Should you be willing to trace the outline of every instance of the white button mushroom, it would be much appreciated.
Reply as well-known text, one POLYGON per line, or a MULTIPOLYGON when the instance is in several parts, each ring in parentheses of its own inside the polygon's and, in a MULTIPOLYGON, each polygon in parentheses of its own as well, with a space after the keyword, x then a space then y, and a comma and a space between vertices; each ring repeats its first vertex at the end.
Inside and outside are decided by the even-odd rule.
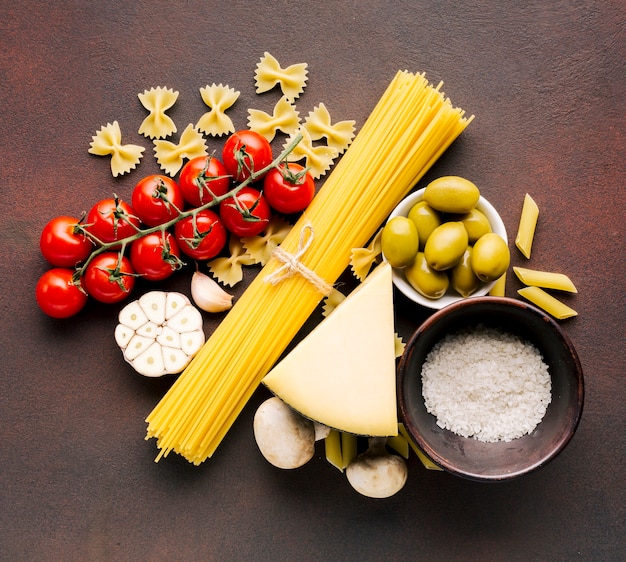
POLYGON ((400 456, 389 453, 386 448, 386 438, 370 438, 368 449, 356 457, 347 467, 346 474, 348 481, 355 490, 365 496, 373 498, 387 498, 400 491, 406 482, 408 474, 406 463, 400 456))
POLYGON ((181 372, 188 364, 204 343, 205 337, 202 326, 202 316, 185 295, 172 292, 152 291, 125 306, 119 313, 117 326, 115 330, 115 338, 118 345, 122 350, 125 360, 131 364, 136 371, 145 376, 154 377, 181 372))
POLYGON ((287 469, 294 469, 304 465, 313 457, 315 449, 315 430, 313 422, 299 414, 277 397, 272 397, 261 404, 255 414, 253 424, 255 439, 260 451, 267 461, 278 468, 287 469))

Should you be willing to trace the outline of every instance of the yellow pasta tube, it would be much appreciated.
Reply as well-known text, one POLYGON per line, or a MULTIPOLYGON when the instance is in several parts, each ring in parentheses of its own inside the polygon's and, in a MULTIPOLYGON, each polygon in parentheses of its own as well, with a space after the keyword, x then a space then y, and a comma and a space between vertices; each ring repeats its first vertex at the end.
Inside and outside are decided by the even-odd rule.
POLYGON ((513 267, 514 272, 521 282, 529 286, 537 286, 547 289, 551 289, 574 293, 577 293, 577 290, 573 283, 567 275, 560 273, 536 270, 520 267, 513 267))
POLYGON ((341 452, 342 468, 346 469, 348 466, 354 459, 357 455, 357 436, 351 433, 341 432, 341 452))
POLYGON ((535 231, 539 213, 538 207, 536 203, 529 194, 526 194, 524 200, 517 234, 515 244, 522 254, 528 259, 530 258, 535 231))
POLYGON ((529 286, 518 290, 518 294, 545 311, 556 319, 561 320, 575 316, 579 313, 565 304, 539 287, 535 286, 529 286))
POLYGON ((329 433, 324 439, 325 449, 325 456, 327 461, 341 471, 344 470, 341 446, 341 434, 338 430, 331 429, 329 433))
POLYGON ((493 287, 489 292, 489 296, 503 297, 505 296, 506 280, 506 272, 501 277, 497 279, 493 287))
POLYGON ((398 72, 385 91, 369 117, 310 205, 281 244, 281 254, 298 255, 298 263, 315 276, 316 282, 298 272, 285 276, 281 274, 287 264, 277 256, 271 258, 241 296, 198 353, 146 419, 148 425, 146 438, 155 438, 160 451, 157 460, 173 450, 197 465, 212 455, 263 378, 280 357, 324 296, 324 287, 330 287, 349 265, 352 249, 367 243, 400 200, 411 190, 430 167, 471 121, 461 109, 455 108, 439 89, 430 85, 422 74, 398 72), (302 233, 306 230, 314 234, 302 254, 302 233))
POLYGON ((426 469, 431 470, 443 471, 443 469, 436 464, 426 456, 410 437, 406 429, 401 422, 398 427, 399 433, 400 435, 404 436, 412 450, 413 450, 426 469))

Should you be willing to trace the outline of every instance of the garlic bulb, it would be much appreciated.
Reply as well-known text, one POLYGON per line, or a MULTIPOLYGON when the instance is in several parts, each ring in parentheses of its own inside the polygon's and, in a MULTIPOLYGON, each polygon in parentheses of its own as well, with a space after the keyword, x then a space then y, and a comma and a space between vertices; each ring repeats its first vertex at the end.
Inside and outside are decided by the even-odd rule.
POLYGON ((119 323, 115 330, 115 338, 124 355, 125 360, 131 364, 137 372, 148 377, 158 377, 168 374, 175 374, 182 371, 205 342, 205 335, 202 328, 202 315, 183 294, 173 292, 151 291, 125 306, 119 313, 119 323))
POLYGON ((220 312, 228 310, 232 307, 233 296, 222 289, 217 282, 207 275, 197 271, 192 275, 191 286, 191 295, 196 305, 203 310, 209 312, 220 312))

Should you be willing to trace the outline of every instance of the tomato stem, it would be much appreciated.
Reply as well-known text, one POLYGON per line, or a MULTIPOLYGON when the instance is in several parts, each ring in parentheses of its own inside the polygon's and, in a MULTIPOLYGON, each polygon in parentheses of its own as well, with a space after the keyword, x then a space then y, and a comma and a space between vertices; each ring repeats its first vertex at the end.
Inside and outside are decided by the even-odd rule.
POLYGON ((153 227, 143 228, 134 225, 132 221, 126 212, 118 206, 118 195, 114 195, 116 203, 115 220, 126 220, 135 226, 137 232, 122 239, 110 242, 104 242, 95 236, 83 225, 79 223, 76 228, 98 246, 86 259, 83 263, 77 266, 72 278, 72 283, 82 289, 80 280, 90 262, 98 255, 106 251, 117 250, 119 255, 118 264, 127 246, 134 241, 149 234, 160 232, 165 236, 165 232, 181 220, 188 217, 193 217, 195 231, 195 220, 197 213, 215 206, 229 198, 235 198, 241 189, 254 182, 272 169, 278 167, 294 149, 303 138, 299 132, 276 159, 258 171, 252 170, 250 176, 226 193, 222 195, 216 195, 211 192, 212 200, 198 207, 186 211, 176 210, 180 212, 169 221, 153 227))

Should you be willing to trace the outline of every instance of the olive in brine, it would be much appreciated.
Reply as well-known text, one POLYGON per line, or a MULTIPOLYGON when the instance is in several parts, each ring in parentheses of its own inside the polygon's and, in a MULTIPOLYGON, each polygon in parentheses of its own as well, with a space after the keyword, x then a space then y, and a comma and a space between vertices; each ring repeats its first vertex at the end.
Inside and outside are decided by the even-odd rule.
POLYGON ((424 254, 429 266, 438 271, 442 271, 454 267, 461 259, 468 246, 469 237, 463 224, 457 220, 452 222, 445 222, 433 231, 426 242, 424 249, 424 254))
POLYGON ((404 270, 405 276, 410 285, 423 296, 430 299, 439 299, 445 294, 449 286, 449 278, 446 272, 438 271, 431 268, 426 260, 423 252, 418 252, 414 262, 404 270))
POLYGON ((406 217, 398 216, 389 220, 383 228, 381 236, 381 247, 383 254, 391 266, 395 268, 402 268, 412 263, 418 251, 419 241, 417 229, 414 223, 406 217))
POLYGON ((502 237, 495 233, 489 233, 484 235, 475 243, 471 257, 471 268, 480 280, 486 282, 493 281, 497 279, 506 272, 510 262, 510 252, 506 243, 502 237))
POLYGON ((408 214, 408 218, 414 222, 417 228, 418 233, 420 250, 423 250, 426 242, 433 230, 442 224, 442 219, 440 213, 431 207, 423 200, 412 206, 408 214))
POLYGON ((471 267, 471 256, 473 249, 468 246, 460 262, 450 270, 450 284, 453 289, 463 297, 468 297, 474 293, 481 285, 481 281, 476 275, 471 267))

